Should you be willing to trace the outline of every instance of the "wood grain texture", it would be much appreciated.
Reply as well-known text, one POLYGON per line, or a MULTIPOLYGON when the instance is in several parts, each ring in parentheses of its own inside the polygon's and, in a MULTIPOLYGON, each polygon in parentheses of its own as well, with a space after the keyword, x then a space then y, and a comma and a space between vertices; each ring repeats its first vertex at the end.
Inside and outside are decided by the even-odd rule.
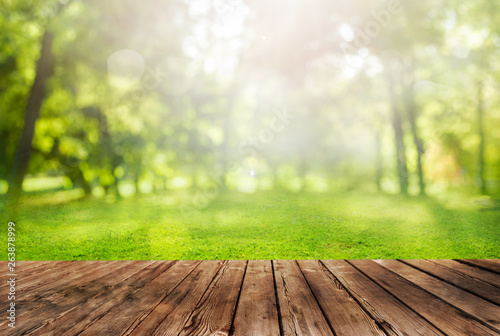
POLYGON ((146 284, 140 291, 135 291, 127 295, 124 299, 121 304, 117 304, 103 316, 92 324, 79 335, 85 336, 102 335, 121 335, 125 332, 145 315, 147 314, 173 290, 199 263, 199 261, 179 261, 165 272, 146 284))
POLYGON ((400 300, 445 333, 451 335, 499 335, 497 333, 482 324, 467 314, 426 291, 400 276, 394 273, 376 262, 369 260, 353 260, 349 262, 373 280, 400 300))
POLYGON ((273 274, 271 261, 255 260, 250 260, 248 263, 238 305, 234 322, 234 328, 233 335, 238 336, 248 335, 249 336, 271 336, 280 335, 279 325, 273 274))
POLYGON ((469 291, 483 298, 493 302, 498 305, 500 305, 500 289, 488 283, 471 277, 467 275, 436 263, 425 260, 401 260, 404 262, 418 269, 433 275, 438 278, 453 284, 454 285, 469 291))
POLYGON ((283 336, 294 335, 334 335, 323 314, 299 268, 295 261, 287 260, 282 261, 273 261, 280 311, 282 320, 283 336))
POLYGON ((500 307, 494 304, 480 298, 463 290, 422 272, 403 263, 395 260, 377 260, 378 263, 395 273, 417 285, 419 287, 436 296, 476 318, 496 331, 500 334, 500 307))
POLYGON ((206 291, 217 272, 220 268, 223 262, 215 261, 204 261, 199 265, 162 301, 136 326, 133 326, 130 335, 151 335, 155 334, 170 335, 178 335, 196 307, 196 306, 206 291))
MULTIPOLYGON (((69 262, 67 261, 15 261, 16 274, 24 276, 37 272, 38 274, 43 267, 41 266, 48 267, 46 266, 52 267, 56 266, 62 263, 69 262)), ((5 267, 3 264, 1 265, 2 269, 7 269, 7 261, 2 261, 2 263, 5 263, 5 267)))
MULTIPOLYGON (((115 262, 107 264, 102 264, 98 267, 94 268, 94 264, 88 264, 82 267, 82 271, 74 270, 71 274, 59 279, 54 279, 52 284, 39 283, 39 286, 31 287, 25 290, 20 290, 23 306, 23 312, 27 312, 36 307, 40 308, 40 302, 57 302, 57 298, 71 298, 73 293, 79 293, 83 291, 89 286, 102 279, 107 279, 113 273, 117 272, 121 273, 125 270, 122 268, 132 266, 137 267, 141 267, 144 262, 136 263, 139 265, 134 265, 135 261, 128 261, 119 263, 115 262)), ((115 277, 111 276, 110 282, 113 283, 115 277)))
POLYGON ((428 260, 430 261, 449 268, 467 275, 475 279, 481 280, 497 287, 500 288, 500 278, 498 275, 480 268, 463 263, 453 260, 428 260))
MULTIPOLYGON (((125 266, 127 273, 121 276, 123 279, 116 278, 116 275, 120 270, 113 272, 112 276, 101 280, 100 283, 107 284, 114 280, 113 284, 104 286, 103 290, 90 299, 83 302, 77 308, 66 312, 60 316, 34 332, 33 335, 51 335, 55 336, 64 335, 75 335, 106 314, 112 307, 126 303, 125 299, 128 295, 141 289, 147 283, 151 281, 164 272, 175 263, 171 261, 167 262, 155 261, 157 262, 148 261, 150 262, 143 261, 141 265, 125 266)), ((96 287, 89 283, 86 287, 96 287)))
MULTIPOLYGON (((20 304, 23 308, 23 312, 29 309, 36 307, 36 309, 30 310, 19 318, 26 322, 17 328, 15 334, 24 335, 35 333, 42 335, 45 333, 38 333, 37 330, 50 323, 54 323, 55 320, 74 309, 79 309, 80 305, 100 293, 108 289, 111 285, 121 281, 136 272, 140 270, 150 262, 138 262, 128 261, 122 263, 121 267, 113 268, 112 272, 108 272, 102 277, 97 280, 80 283, 71 283, 52 294, 47 296, 43 296, 35 301, 24 302, 21 300, 20 304), (39 303, 39 306, 34 306, 39 303)), ((118 266, 116 262, 112 265, 118 266)))
POLYGON ((458 261, 482 268, 488 271, 495 272, 493 273, 500 274, 500 263, 498 260, 488 259, 459 259, 458 261))
POLYGON ((25 297, 42 293, 44 294, 48 291, 56 291, 60 289, 60 286, 64 286, 70 282, 80 282, 85 281, 90 278, 94 279, 112 271, 115 267, 116 261, 83 261, 81 264, 74 261, 71 264, 49 270, 47 275, 41 276, 41 279, 35 279, 32 281, 26 281, 20 278, 20 285, 18 289, 23 295, 25 297))
MULTIPOLYGON (((57 261, 53 262, 41 262, 37 268, 37 264, 31 264, 29 268, 23 271, 20 266, 18 269, 16 266, 17 278, 21 280, 20 283, 24 288, 28 287, 31 285, 35 285, 39 282, 43 281, 45 276, 52 274, 56 270, 59 272, 65 272, 64 268, 75 262, 73 261, 57 261)), ((8 286, 6 283, 2 283, 0 287, 8 286)), ((7 263, 5 267, 1 269, 7 269, 7 263)), ((79 265, 80 268, 83 265, 79 265)), ((20 286, 19 290, 22 288, 20 286)))
POLYGON ((319 261, 309 260, 307 261, 303 260, 298 263, 307 281, 318 301, 324 313, 337 336, 360 335, 358 336, 381 335, 386 335, 371 317, 362 309, 351 295, 346 290, 319 261))
MULTIPOLYGON (((438 336, 500 335, 500 309, 498 304, 500 276, 493 269, 498 260, 372 260, 230 261, 186 261, 35 261, 19 263, 18 286, 16 290, 16 330, 6 329, 7 319, 0 320, 0 334, 7 330, 9 336, 135 335, 237 335, 359 335, 438 336)), ((8 286, 1 286, 1 293, 6 294, 8 286)), ((0 307, 7 307, 8 302, 1 300, 0 307)), ((0 264, 7 267, 6 261, 0 264)))
POLYGON ((372 281, 347 262, 343 260, 324 260, 322 262, 360 304, 378 323, 385 330, 388 335, 408 335, 435 336, 444 334, 440 331, 381 287, 376 283, 372 281))
MULTIPOLYGON (((48 296, 77 284, 83 284, 106 275, 114 270, 116 261, 83 261, 82 263, 71 263, 70 266, 60 268, 67 268, 71 271, 65 271, 61 272, 59 268, 54 268, 54 274, 59 275, 59 277, 54 276, 46 277, 35 286, 30 286, 26 288, 21 287, 17 294, 19 298, 17 301, 18 306, 23 307, 15 315, 21 319, 26 315, 31 314, 35 311, 40 312, 45 316, 49 316, 56 311, 64 310, 67 307, 60 307, 45 298, 48 296), (51 306, 52 309, 46 308, 51 306), (80 269, 77 267, 80 264, 80 269)), ((7 323, 7 320, 0 320, 0 327, 7 323)), ((35 325, 35 321, 30 321, 29 325, 30 329, 35 325)), ((22 282, 21 278, 18 282, 22 282)))
POLYGON ((216 335, 218 336, 229 335, 231 324, 232 323, 237 302, 240 291, 247 262, 242 260, 232 260, 227 262, 221 267, 211 283, 209 287, 193 312, 179 336, 198 335, 216 335))

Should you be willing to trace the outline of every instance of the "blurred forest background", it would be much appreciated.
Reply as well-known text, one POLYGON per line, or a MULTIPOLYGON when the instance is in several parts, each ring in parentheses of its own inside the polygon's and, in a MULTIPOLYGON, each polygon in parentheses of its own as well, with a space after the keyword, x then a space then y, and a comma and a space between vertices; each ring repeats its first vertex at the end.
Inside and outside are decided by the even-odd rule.
MULTIPOLYGON (((48 190, 67 200, 81 199, 113 202, 139 194, 182 194, 184 204, 201 211, 224 193, 295 192, 311 194, 352 192, 388 195, 444 195, 458 190, 479 200, 485 206, 496 210, 500 187, 500 3, 494 0, 472 1, 446 0, 406 1, 344 0, 340 1, 256 0, 81 1, 75 0, 48 1, 2 0, 0 23, 0 202, 19 199, 21 192, 34 195, 48 190)), ((493 222, 499 213, 491 212, 493 222)))

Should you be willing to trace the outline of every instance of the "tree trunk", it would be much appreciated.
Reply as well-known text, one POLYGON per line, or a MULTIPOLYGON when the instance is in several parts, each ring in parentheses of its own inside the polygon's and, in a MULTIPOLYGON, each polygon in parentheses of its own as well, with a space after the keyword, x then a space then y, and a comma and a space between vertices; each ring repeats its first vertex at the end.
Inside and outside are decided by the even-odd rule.
POLYGON ((478 162, 479 170, 480 190, 483 195, 487 195, 487 190, 485 172, 485 143, 484 120, 484 115, 483 92, 483 85, 480 81, 478 84, 478 99, 477 114, 478 130, 478 134, 480 139, 478 152, 479 152, 478 162))
POLYGON ((152 190, 152 191, 155 195, 156 194, 158 193, 158 189, 156 185, 157 180, 157 176, 154 172, 153 170, 152 190))
POLYGON ((401 115, 397 105, 397 102, 394 90, 394 83, 391 77, 390 79, 390 94, 391 98, 392 120, 392 125, 394 129, 395 137, 396 150, 397 168, 398 177, 400 186, 400 193, 404 195, 408 195, 408 171, 406 157, 406 149, 404 141, 404 132, 402 124, 401 115))
MULTIPOLYGON (((78 186, 81 186, 84 192, 84 197, 87 197, 91 195, 92 189, 91 185, 90 184, 85 178, 83 172, 79 166, 75 166, 77 167, 70 167, 71 171, 66 175, 72 182, 74 188, 78 186)), ((64 159, 59 153, 58 159, 60 160, 64 160, 64 159)))
POLYGON ((136 172, 136 173, 134 177, 135 194, 136 195, 138 195, 140 193, 139 186, 139 172, 136 172))
POLYGON ((39 116, 41 107, 46 95, 46 85, 54 70, 54 57, 52 51, 52 47, 53 35, 47 31, 44 34, 42 41, 40 57, 37 64, 36 74, 34 82, 31 88, 30 95, 25 110, 25 121, 17 151, 13 164, 11 182, 9 188, 9 195, 16 199, 22 191, 22 184, 27 171, 32 149, 32 143, 36 122, 39 116))
MULTIPOLYGON (((113 181, 112 186, 108 185, 106 189, 107 194, 111 186, 113 187, 111 189, 115 195, 117 199, 121 200, 121 197, 118 186, 120 179, 116 176, 114 172, 123 161, 121 157, 117 154, 113 145, 112 137, 109 129, 108 120, 104 112, 99 107, 95 107, 94 111, 97 115, 97 118, 99 125, 100 146, 102 146, 104 150, 105 155, 109 160, 110 165, 111 169, 110 170, 113 177, 113 181)), ((137 188, 135 193, 138 193, 137 188)))
POLYGON ((84 197, 86 197, 90 196, 92 192, 92 188, 88 181, 86 180, 82 171, 79 167, 77 167, 79 176, 79 181, 81 182, 83 190, 84 190, 84 197))
POLYGON ((119 189, 119 183, 120 181, 118 177, 114 176, 113 188, 117 199, 120 200, 122 199, 119 189))
POLYGON ((416 111, 413 93, 413 82, 406 90, 405 98, 409 121, 413 138, 417 151, 417 170, 419 181, 419 187, 420 195, 425 195, 425 185, 423 169, 422 164, 422 157, 424 153, 424 149, 422 140, 419 136, 418 131, 416 120, 416 111))

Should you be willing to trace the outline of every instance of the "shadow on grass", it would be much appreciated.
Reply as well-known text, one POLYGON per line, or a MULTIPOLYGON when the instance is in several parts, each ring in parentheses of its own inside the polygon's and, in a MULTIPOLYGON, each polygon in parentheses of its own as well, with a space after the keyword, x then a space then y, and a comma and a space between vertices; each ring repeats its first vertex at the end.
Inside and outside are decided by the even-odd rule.
POLYGON ((493 235, 483 241, 476 221, 470 221, 477 214, 476 210, 445 209, 435 198, 378 195, 363 195, 348 193, 333 195, 301 194, 274 194, 270 197, 264 193, 244 197, 230 193, 221 196, 205 209, 191 216, 191 220, 199 219, 199 225, 192 225, 188 220, 185 224, 193 243, 195 256, 214 258, 278 258, 282 259, 327 258, 459 258, 478 254, 477 248, 481 247, 480 253, 490 253, 498 239, 495 233, 491 216, 485 216, 488 225, 484 231, 493 235))
POLYGON ((439 201, 434 198, 430 198, 426 203, 429 210, 437 220, 435 221, 440 230, 444 232, 441 242, 441 249, 449 251, 441 258, 498 258, 498 247, 500 244, 500 213, 493 211, 486 211, 473 205, 471 201, 464 201, 463 206, 450 208, 445 206, 439 201))
POLYGON ((499 244, 498 216, 491 212, 479 212, 472 207, 449 207, 435 198, 410 198, 377 194, 345 193, 316 194, 312 193, 259 192, 254 194, 221 193, 208 207, 199 211, 182 211, 181 205, 187 196, 178 194, 151 195, 108 203, 99 199, 73 200, 57 205, 49 205, 35 196, 30 204, 26 204, 19 219, 19 241, 20 255, 32 260, 51 259, 301 259, 430 258, 497 257, 495 247, 499 244))

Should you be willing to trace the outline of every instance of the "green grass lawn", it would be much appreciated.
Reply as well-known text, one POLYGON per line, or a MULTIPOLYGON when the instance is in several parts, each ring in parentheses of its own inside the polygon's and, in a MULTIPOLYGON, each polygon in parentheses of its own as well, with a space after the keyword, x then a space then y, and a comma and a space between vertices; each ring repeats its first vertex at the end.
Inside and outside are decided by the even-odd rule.
MULTIPOLYGON (((17 260, 107 259, 320 259, 407 258, 500 258, 500 210, 482 211, 470 198, 448 195, 438 199, 395 196, 365 193, 315 193, 258 192, 253 194, 229 193, 219 195, 206 209, 186 212, 180 204, 183 200, 177 194, 147 195, 115 202, 107 202, 102 199, 66 201, 68 190, 52 194, 25 196, 16 223, 17 260)), ((2 234, 2 244, 6 245, 6 234, 2 234)), ((1 254, 4 261, 7 254, 1 254)))

